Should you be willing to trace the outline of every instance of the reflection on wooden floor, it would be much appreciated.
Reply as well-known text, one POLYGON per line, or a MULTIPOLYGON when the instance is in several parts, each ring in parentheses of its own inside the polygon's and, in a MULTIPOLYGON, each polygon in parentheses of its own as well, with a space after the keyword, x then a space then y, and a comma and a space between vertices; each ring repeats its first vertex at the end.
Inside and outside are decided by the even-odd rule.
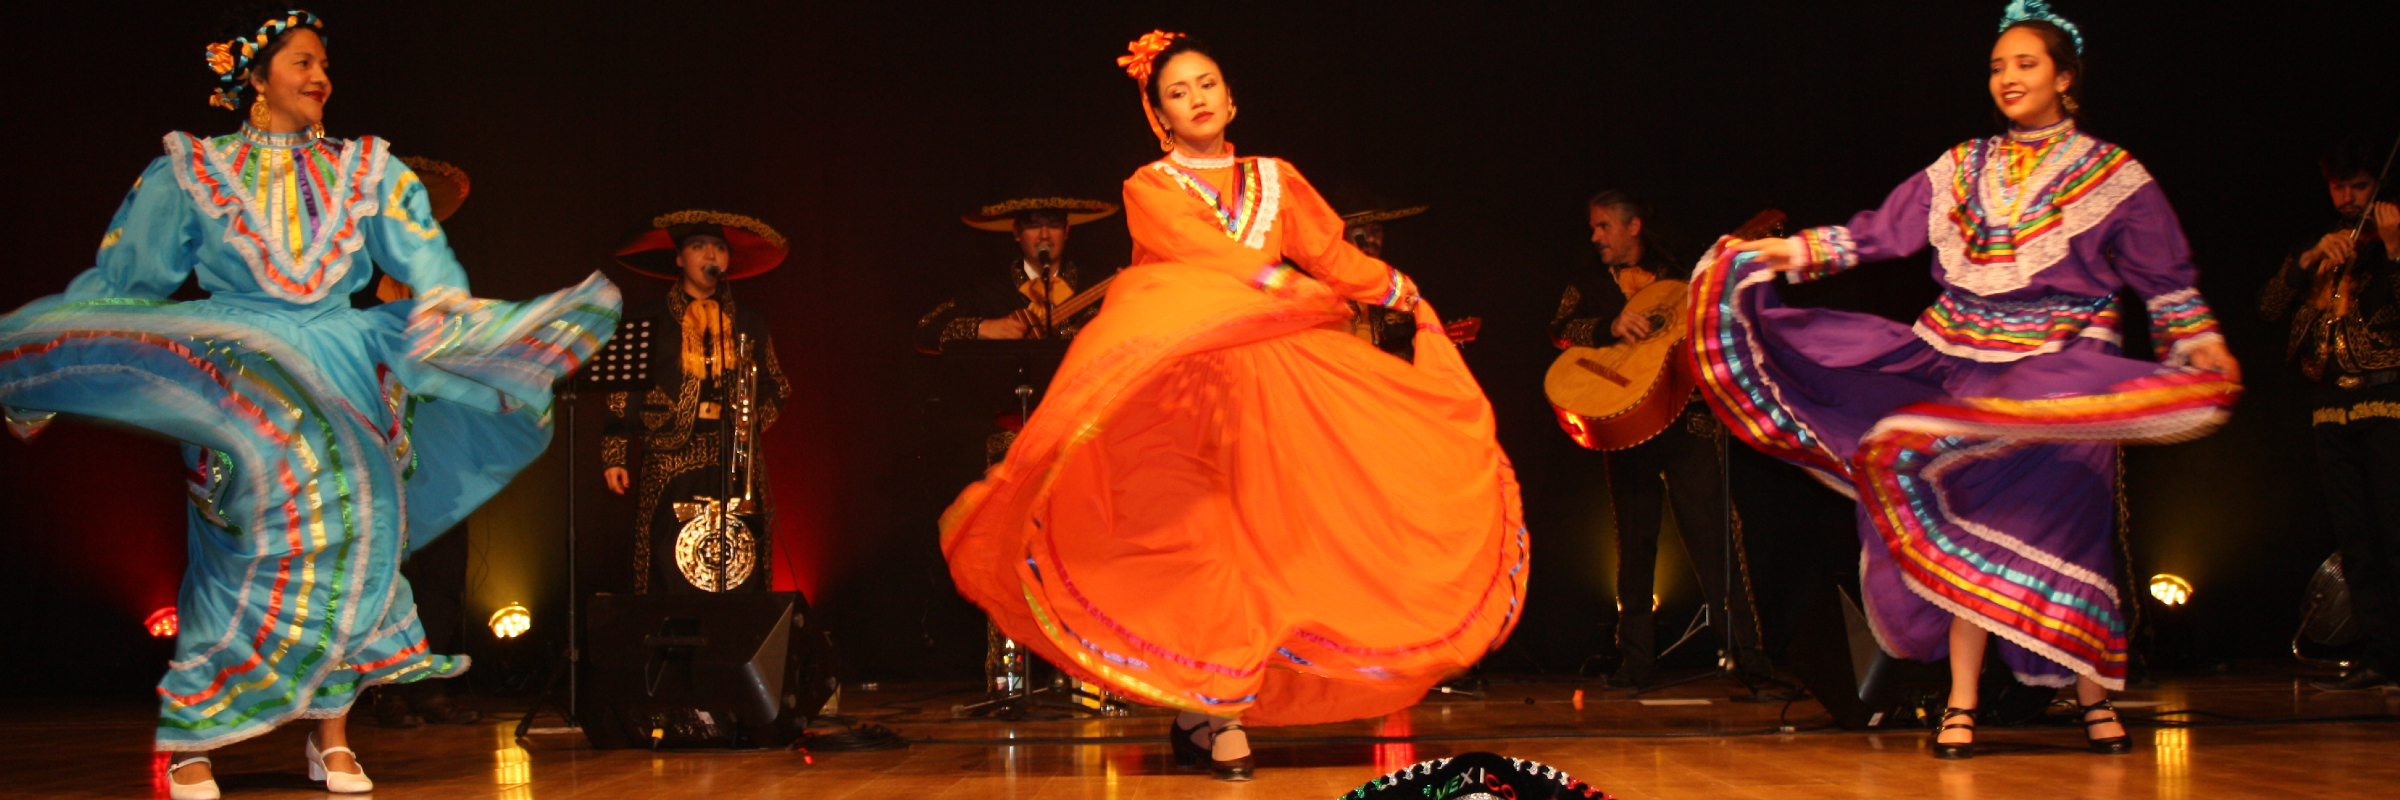
MULTIPOLYGON (((382 800, 565 800, 569 798, 1091 798, 1333 798, 1378 775, 1416 761, 1481 749, 1546 762, 1627 800, 1662 798, 2183 798, 2297 795, 2385 796, 2400 784, 2400 695, 2316 692, 2286 675, 2170 679, 2159 689, 2129 693, 2131 717, 2184 708, 2211 714, 2176 717, 2210 724, 2198 727, 2135 726, 2136 753, 2108 758, 2083 752, 2079 729, 2063 727, 1988 729, 1980 758, 1939 763, 1927 755, 1925 733, 1775 732, 1783 706, 1725 702, 1726 685, 1701 682, 1666 694, 1692 704, 1651 706, 1598 690, 1598 683, 1500 681, 1486 702, 1443 696, 1393 718, 1315 727, 1254 730, 1261 763, 1256 783, 1224 784, 1174 769, 1163 738, 1165 716, 1011 723, 948 720, 946 709, 968 696, 928 685, 846 695, 846 711, 887 724, 918 743, 907 749, 866 753, 593 751, 571 735, 515 740, 509 723, 385 732, 361 719, 352 734, 382 800), (2347 716, 2351 721, 2259 724, 2244 721, 2347 716), (1376 742, 1372 737, 1405 735, 1418 742, 1376 742), (1570 700, 1578 688, 1588 690, 1583 709, 1570 700)), ((0 797, 146 798, 149 708, 133 704, 10 703, 0 716, 0 797)), ((296 726, 215 754, 228 798, 323 797, 301 774, 301 728, 296 726)), ((1819 710, 1805 701, 1787 710, 1795 722, 1819 710)))

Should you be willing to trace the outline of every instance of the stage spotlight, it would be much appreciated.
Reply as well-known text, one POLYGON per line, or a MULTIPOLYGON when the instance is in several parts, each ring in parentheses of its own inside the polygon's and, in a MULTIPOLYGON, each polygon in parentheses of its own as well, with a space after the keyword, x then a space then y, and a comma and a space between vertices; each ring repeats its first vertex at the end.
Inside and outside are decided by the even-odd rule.
POLYGON ((149 614, 144 623, 147 630, 153 637, 173 637, 177 634, 179 620, 175 606, 161 608, 149 614))
POLYGON ((2167 606, 2179 606, 2187 603, 2193 593, 2193 586, 2185 579, 2177 575, 2163 573, 2150 577, 2148 585, 2150 594, 2156 599, 2167 606))
POLYGON ((521 604, 512 603, 494 612, 489 621, 490 627, 496 636, 503 639, 516 638, 530 629, 531 617, 529 610, 521 604))

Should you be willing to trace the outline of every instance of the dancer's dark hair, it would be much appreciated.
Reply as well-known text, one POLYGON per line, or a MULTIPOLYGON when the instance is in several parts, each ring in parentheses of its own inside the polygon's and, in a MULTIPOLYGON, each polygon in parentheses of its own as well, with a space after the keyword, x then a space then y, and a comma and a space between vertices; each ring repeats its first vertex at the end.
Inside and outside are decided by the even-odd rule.
MULTIPOLYGON (((1195 53, 1215 59, 1206 43, 1190 35, 1182 35, 1158 53, 1152 61, 1152 76, 1145 90, 1149 93, 1153 108, 1163 107, 1163 94, 1157 75, 1178 56, 1187 53, 1195 53)), ((1231 93, 1230 83, 1221 73, 1217 79, 1227 87, 1229 98, 1231 93)))

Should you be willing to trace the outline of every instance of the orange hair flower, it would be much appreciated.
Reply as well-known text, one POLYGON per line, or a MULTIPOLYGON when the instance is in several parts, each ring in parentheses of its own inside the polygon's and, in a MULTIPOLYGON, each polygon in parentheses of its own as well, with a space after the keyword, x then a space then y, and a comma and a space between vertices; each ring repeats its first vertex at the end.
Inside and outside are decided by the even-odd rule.
POLYGON ((1155 30, 1128 44, 1129 54, 1118 58, 1116 63, 1127 71, 1128 75, 1146 86, 1153 70, 1153 61, 1157 55, 1185 34, 1155 30))
POLYGON ((236 58, 231 54, 231 42, 221 42, 207 45, 208 62, 213 71, 220 75, 224 75, 231 72, 236 67, 236 58))
POLYGON ((1155 30, 1128 44, 1129 54, 1118 57, 1117 62, 1142 90, 1142 100, 1146 121, 1163 148, 1170 147, 1167 134, 1150 100, 1149 82, 1152 76, 1156 56, 1186 34, 1155 30))

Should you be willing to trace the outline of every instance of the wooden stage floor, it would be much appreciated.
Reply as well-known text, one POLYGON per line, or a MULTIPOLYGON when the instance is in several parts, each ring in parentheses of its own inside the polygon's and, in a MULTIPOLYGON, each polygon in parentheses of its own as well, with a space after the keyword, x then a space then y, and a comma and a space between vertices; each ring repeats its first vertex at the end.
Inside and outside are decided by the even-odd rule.
MULTIPOLYGON (((515 741, 509 722, 386 732, 361 719, 352 735, 383 800, 566 800, 570 798, 1049 798, 1145 800, 1156 798, 1334 798, 1367 780, 1412 762, 1482 749, 1554 765, 1625 800, 1684 798, 2197 798, 2316 795, 2388 797, 2400 780, 2400 695, 2318 692, 2288 675, 2170 678, 2158 689, 2128 693, 2132 717, 2190 709, 2193 726, 2135 725, 2136 753, 2114 758, 2087 754, 2075 728, 2029 727, 1986 731, 1984 755, 1967 762, 1938 762, 1927 755, 1925 733, 1774 732, 1782 706, 1726 702, 1727 684, 1704 682, 1666 692, 1667 705, 1645 704, 1599 691, 1597 682, 1497 681, 1485 702, 1443 696, 1387 720, 1253 731, 1261 763, 1257 782, 1230 785, 1174 770, 1163 736, 1167 718, 1153 711, 1131 718, 1026 722, 950 721, 947 708, 970 697, 954 687, 898 686, 846 695, 845 710, 864 720, 879 720, 916 742, 906 749, 859 753, 594 751, 578 736, 548 735, 515 741), (1368 741, 1377 735, 1418 737, 1406 743, 1368 741), (1577 687, 1590 690, 1580 711, 1570 701, 1577 687)), ((9 702, 0 717, 0 796, 62 798, 149 797, 148 709, 135 703, 9 702)), ((299 725, 215 754, 228 798, 325 797, 301 775, 299 725)), ((1796 721, 1818 712, 1805 701, 1787 710, 1796 721)))

